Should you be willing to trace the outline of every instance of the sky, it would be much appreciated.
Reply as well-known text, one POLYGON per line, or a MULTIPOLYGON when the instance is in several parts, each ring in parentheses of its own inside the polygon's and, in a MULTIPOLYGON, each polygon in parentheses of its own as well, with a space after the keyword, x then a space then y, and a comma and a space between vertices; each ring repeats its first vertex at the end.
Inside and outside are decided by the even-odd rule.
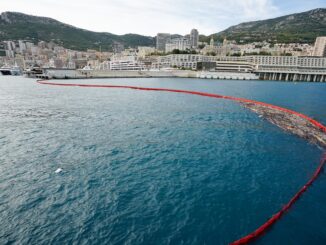
POLYGON ((177 33, 183 35, 189 33, 192 28, 198 29, 201 34, 207 35, 221 31, 233 25, 248 21, 267 19, 293 13, 302 12, 316 8, 326 7, 326 0, 0 0, 0 12, 11 11, 20 12, 40 16, 50 17, 71 25, 89 30, 101 32, 108 32, 116 34, 136 33, 142 35, 155 36, 158 32, 177 33))

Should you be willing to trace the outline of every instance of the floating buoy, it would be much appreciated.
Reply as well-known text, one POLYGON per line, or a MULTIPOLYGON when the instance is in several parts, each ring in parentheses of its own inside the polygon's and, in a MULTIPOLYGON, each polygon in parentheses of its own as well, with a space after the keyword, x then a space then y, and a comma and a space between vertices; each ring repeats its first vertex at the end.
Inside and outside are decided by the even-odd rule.
POLYGON ((63 169, 62 168, 58 168, 55 172, 55 173, 59 173, 63 171, 63 169))

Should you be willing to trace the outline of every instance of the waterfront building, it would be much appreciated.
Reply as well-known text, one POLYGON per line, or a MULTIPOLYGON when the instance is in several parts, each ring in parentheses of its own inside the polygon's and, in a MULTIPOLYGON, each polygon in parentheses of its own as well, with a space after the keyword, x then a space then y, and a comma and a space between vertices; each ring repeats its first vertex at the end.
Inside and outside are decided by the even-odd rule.
POLYGON ((190 44, 191 48, 195 48, 194 49, 198 48, 199 37, 199 33, 197 29, 192 29, 190 35, 190 44))
POLYGON ((153 59, 156 59, 152 61, 151 68, 153 70, 158 70, 166 68, 170 68, 171 66, 171 61, 169 57, 170 56, 155 56, 157 57, 153 57, 153 59))
POLYGON ((252 56, 247 58, 257 65, 257 68, 255 72, 259 74, 261 79, 274 80, 297 81, 301 81, 326 82, 326 58, 320 57, 300 57, 278 56, 252 56))
POLYGON ((202 59, 205 58, 201 55, 185 54, 176 55, 178 54, 172 54, 174 55, 169 55, 169 58, 171 63, 171 67, 184 68, 189 69, 193 69, 193 70, 197 69, 197 63, 204 60, 202 59))
POLYGON ((165 47, 166 49, 166 45, 171 39, 171 34, 167 33, 158 33, 156 39, 156 49, 161 52, 166 52, 165 47))
POLYGON ((110 70, 144 70, 145 68, 145 67, 144 63, 138 60, 136 56, 122 56, 118 57, 113 57, 111 62, 110 60, 110 70))
POLYGON ((199 61, 201 62, 197 62, 197 71, 215 71, 216 67, 216 62, 199 61))
POLYGON ((317 37, 316 40, 313 53, 313 56, 326 57, 326 36, 322 37, 317 37))
POLYGON ((200 62, 209 62, 209 61, 213 62, 215 61, 213 57, 211 56, 206 56, 195 54, 169 54, 171 55, 157 57, 157 61, 152 65, 154 69, 166 68, 170 67, 181 68, 191 69, 193 70, 197 69, 197 63, 200 62))
POLYGON ((268 80, 304 81, 326 82, 326 58, 314 57, 306 56, 308 57, 278 56, 243 56, 239 57, 227 56, 211 56, 187 54, 173 54, 165 56, 159 56, 156 63, 152 64, 153 68, 166 68, 170 67, 192 69, 194 70, 200 68, 197 63, 204 62, 215 62, 216 64, 215 70, 219 72, 254 73, 260 76, 261 79, 268 80))
POLYGON ((250 62, 240 61, 217 61, 216 64, 215 70, 219 72, 244 73, 253 73, 255 69, 255 65, 250 62))

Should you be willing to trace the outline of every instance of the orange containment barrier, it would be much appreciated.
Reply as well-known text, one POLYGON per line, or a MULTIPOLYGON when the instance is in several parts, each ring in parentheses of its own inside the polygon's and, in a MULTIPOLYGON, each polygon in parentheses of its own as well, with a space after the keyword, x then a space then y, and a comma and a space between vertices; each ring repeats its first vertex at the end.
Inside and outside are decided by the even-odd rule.
MULTIPOLYGON (((108 85, 85 84, 63 83, 57 83, 39 80, 38 83, 45 85, 61 86, 72 87, 80 87, 103 88, 114 88, 129 89, 149 91, 158 91, 179 93, 196 95, 201 96, 222 99, 230 100, 239 102, 250 103, 267 107, 277 110, 281 111, 288 114, 292 114, 302 118, 308 121, 315 126, 325 133, 326 133, 326 127, 317 121, 303 114, 281 107, 266 103, 248 99, 240 98, 229 96, 225 96, 217 94, 202 92, 183 90, 172 89, 158 88, 150 88, 134 86, 108 85)), ((318 167, 313 175, 305 185, 297 192, 283 208, 275 214, 268 220, 254 231, 243 237, 231 243, 233 245, 246 244, 256 239, 262 235, 277 221, 281 218, 283 214, 289 210, 293 205, 301 196, 313 183, 318 177, 321 174, 325 164, 326 164, 326 153, 324 153, 321 159, 320 163, 318 167)))

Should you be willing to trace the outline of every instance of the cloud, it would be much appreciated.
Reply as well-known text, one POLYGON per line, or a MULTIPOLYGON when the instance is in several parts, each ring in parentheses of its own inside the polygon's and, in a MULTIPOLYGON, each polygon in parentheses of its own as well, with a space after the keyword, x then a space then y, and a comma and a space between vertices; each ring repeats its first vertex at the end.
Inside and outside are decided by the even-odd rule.
MULTIPOLYGON (((0 0, 0 11, 7 10, 16 11, 43 16, 48 16, 79 27, 96 31, 101 31, 110 32, 118 34, 131 33, 136 33, 155 36, 157 32, 165 32, 185 34, 193 28, 199 29, 200 33, 211 34, 222 30, 232 25, 247 21, 257 20, 280 16, 290 8, 281 10, 281 6, 285 4, 283 0, 172 0, 143 0, 139 1, 131 0, 80 0, 76 1, 56 0, 31 0, 27 1, 19 0, 0 0)), ((286 4, 290 2, 295 5, 299 1, 303 4, 302 0, 288 0, 286 4)))

